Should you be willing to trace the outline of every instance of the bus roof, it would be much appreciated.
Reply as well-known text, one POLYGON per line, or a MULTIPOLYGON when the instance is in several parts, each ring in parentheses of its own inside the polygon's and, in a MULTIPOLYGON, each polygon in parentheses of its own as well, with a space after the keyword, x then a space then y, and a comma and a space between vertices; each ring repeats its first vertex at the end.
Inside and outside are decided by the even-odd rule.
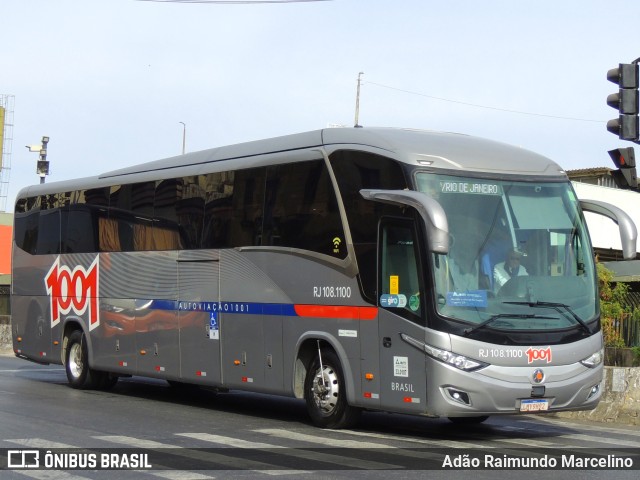
POLYGON ((451 170, 476 171, 497 171, 516 174, 559 175, 563 170, 550 159, 526 150, 502 143, 462 134, 410 129, 388 128, 330 128, 314 131, 226 146, 210 149, 138 165, 105 173, 101 178, 122 176, 156 170, 162 170, 224 160, 245 158, 263 154, 322 147, 332 150, 350 145, 367 150, 377 150, 398 160, 411 164, 431 162, 432 168, 443 168, 451 170))
POLYGON ((515 174, 542 177, 567 178, 561 167, 550 159, 527 150, 506 144, 463 134, 399 128, 367 128, 330 128, 285 136, 219 147, 158 160, 103 173, 95 177, 38 185, 29 188, 29 195, 42 193, 63 191, 74 185, 84 188, 115 182, 127 183, 171 176, 175 173, 175 169, 185 169, 185 173, 176 175, 192 175, 195 170, 213 162, 233 160, 233 170, 257 165, 254 158, 259 155, 323 148, 329 153, 342 149, 356 149, 381 154, 411 165, 426 166, 431 170, 443 169, 449 171, 515 174))

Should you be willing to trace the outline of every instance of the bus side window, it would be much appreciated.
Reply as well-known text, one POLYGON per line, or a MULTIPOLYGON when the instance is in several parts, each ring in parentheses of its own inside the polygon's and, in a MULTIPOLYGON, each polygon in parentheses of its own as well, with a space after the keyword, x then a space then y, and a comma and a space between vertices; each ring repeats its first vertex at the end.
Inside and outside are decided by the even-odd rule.
POLYGON ((419 258, 418 243, 413 222, 400 219, 389 219, 382 222, 380 230, 380 295, 379 302, 380 306, 388 308, 392 311, 413 321, 424 324, 422 302, 423 298, 419 270, 419 258))
POLYGON ((39 215, 39 209, 24 213, 15 213, 15 232, 14 234, 17 247, 32 255, 36 255, 36 250, 38 237, 39 215))
POLYGON ((265 198, 262 246, 282 246, 302 249, 342 258, 346 257, 345 238, 336 197, 324 160, 313 160, 304 162, 271 166, 267 170, 267 188, 265 198))
POLYGON ((361 189, 379 189, 400 190, 410 187, 399 163, 389 158, 370 153, 351 150, 338 150, 330 155, 330 161, 345 208, 357 261, 363 297, 376 304, 377 285, 376 280, 376 246, 378 219, 386 215, 402 216, 403 212, 399 207, 366 200, 359 193, 361 189))

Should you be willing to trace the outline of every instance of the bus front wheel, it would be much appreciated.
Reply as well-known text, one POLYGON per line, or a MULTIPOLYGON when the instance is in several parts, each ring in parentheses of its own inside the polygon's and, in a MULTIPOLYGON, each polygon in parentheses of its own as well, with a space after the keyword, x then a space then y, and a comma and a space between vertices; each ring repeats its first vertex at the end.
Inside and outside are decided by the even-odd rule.
POLYGON ((350 406, 347 401, 344 377, 340 362, 336 354, 331 350, 321 350, 321 359, 317 355, 311 363, 306 375, 304 387, 307 409, 313 423, 318 427, 335 429, 348 427, 354 425, 357 421, 360 413, 360 409, 350 406))

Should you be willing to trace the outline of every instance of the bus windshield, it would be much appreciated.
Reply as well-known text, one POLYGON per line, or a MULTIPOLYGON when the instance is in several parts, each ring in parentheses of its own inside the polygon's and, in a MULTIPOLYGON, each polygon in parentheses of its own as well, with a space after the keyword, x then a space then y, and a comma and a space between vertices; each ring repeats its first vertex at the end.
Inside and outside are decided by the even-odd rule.
POLYGON ((446 255, 434 253, 429 257, 434 280, 437 311, 452 332, 460 332, 471 337, 479 331, 500 331, 504 334, 519 332, 580 331, 589 336, 599 329, 596 297, 597 291, 596 273, 584 218, 580 213, 578 200, 568 182, 528 182, 418 173, 416 177, 419 190, 435 198, 446 212, 450 235, 450 251, 446 255))

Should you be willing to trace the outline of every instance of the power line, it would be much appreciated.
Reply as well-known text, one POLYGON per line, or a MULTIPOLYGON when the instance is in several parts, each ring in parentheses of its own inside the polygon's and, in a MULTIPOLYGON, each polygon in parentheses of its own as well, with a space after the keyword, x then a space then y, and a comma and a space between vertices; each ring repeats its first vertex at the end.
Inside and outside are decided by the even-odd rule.
POLYGON ((291 3, 304 3, 317 2, 334 1, 332 0, 135 0, 138 1, 164 3, 187 3, 210 4, 224 4, 228 5, 235 4, 268 4, 291 3))
POLYGON ((437 100, 452 103, 478 108, 524 115, 575 121, 598 123, 607 123, 601 120, 588 119, 555 115, 536 113, 490 106, 477 104, 444 98, 403 89, 369 81, 363 82, 363 83, 372 85, 409 94, 437 100))

